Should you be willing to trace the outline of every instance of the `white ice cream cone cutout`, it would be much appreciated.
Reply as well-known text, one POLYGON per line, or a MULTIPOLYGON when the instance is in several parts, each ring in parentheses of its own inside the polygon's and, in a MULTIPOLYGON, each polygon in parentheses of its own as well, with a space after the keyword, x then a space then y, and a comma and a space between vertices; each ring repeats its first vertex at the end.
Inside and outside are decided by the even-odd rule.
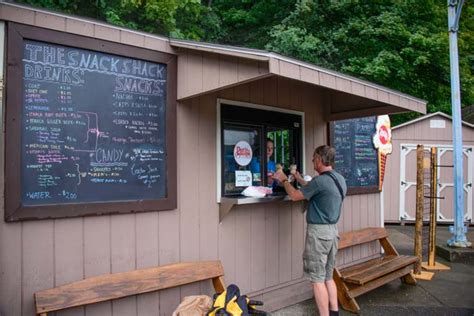
POLYGON ((388 115, 382 115, 377 117, 376 132, 373 137, 373 141, 374 147, 378 150, 378 154, 379 180, 379 190, 382 190, 387 155, 392 152, 391 133, 391 128, 390 119, 388 115))

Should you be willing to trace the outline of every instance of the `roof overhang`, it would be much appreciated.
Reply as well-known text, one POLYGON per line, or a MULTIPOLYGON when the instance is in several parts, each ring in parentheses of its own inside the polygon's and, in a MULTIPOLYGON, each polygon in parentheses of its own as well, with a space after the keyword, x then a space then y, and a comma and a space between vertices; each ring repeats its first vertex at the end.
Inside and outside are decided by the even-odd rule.
POLYGON ((412 111, 426 114, 426 101, 370 82, 304 62, 266 51, 182 40, 170 39, 170 45, 178 50, 178 81, 181 73, 184 78, 192 78, 194 85, 178 84, 178 98, 182 100, 205 94, 237 85, 273 76, 279 76, 313 85, 324 89, 330 108, 328 112, 328 120, 334 120, 373 115, 377 115, 412 111), (218 78, 227 78, 226 82, 206 83, 208 79, 205 74, 207 66, 214 67, 219 73, 218 78), (203 78, 201 83, 194 84, 196 79, 203 78))

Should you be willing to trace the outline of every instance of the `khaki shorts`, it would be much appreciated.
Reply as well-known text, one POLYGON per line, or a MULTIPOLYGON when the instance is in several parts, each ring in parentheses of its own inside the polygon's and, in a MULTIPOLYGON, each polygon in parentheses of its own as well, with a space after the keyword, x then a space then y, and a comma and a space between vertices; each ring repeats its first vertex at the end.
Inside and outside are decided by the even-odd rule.
POLYGON ((335 267, 336 256, 338 247, 338 233, 336 224, 308 224, 307 229, 305 245, 305 249, 303 254, 304 270, 305 277, 314 283, 327 281, 333 279, 333 271, 335 267))

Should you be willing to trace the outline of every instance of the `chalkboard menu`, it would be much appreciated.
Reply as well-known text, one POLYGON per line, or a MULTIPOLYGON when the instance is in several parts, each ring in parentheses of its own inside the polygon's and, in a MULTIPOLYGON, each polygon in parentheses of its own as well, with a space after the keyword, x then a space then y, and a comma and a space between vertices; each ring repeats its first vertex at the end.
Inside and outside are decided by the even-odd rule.
POLYGON ((378 154, 372 142, 372 138, 376 131, 376 117, 369 117, 359 118, 330 122, 330 139, 331 145, 336 149, 335 169, 345 177, 347 184, 349 193, 360 193, 377 192, 379 180, 378 169, 378 154))
POLYGON ((167 140, 168 126, 167 122, 168 64, 126 56, 25 38, 21 42, 21 87, 20 134, 20 203, 23 208, 46 205, 101 203, 114 203, 128 201, 150 201, 168 198, 167 186, 168 180, 167 140))

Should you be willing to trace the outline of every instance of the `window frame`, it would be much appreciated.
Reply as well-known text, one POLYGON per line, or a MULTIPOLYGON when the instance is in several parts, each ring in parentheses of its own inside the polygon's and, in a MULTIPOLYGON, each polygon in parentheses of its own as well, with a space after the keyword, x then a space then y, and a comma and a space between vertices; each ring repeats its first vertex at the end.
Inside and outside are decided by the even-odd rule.
MULTIPOLYGON (((300 156, 302 173, 305 173, 306 168, 305 163, 305 124, 304 126, 305 118, 304 112, 282 108, 245 102, 230 100, 221 98, 217 98, 216 113, 216 171, 217 179, 216 183, 217 189, 217 202, 220 203, 222 198, 226 198, 223 191, 223 161, 222 152, 223 132, 222 111, 222 107, 227 105, 252 109, 275 112, 300 116, 301 122, 300 131, 301 131, 298 151, 300 156)), ((267 123, 266 125, 273 128, 281 128, 282 126, 267 123)), ((246 122, 236 120, 236 124, 246 124, 246 122)), ((265 133, 262 133, 262 137, 266 142, 266 137, 265 133)), ((266 170, 266 166, 264 163, 264 170, 266 170)), ((266 123, 261 123, 258 125, 263 125, 266 123)), ((256 124, 251 122, 247 124, 256 124)), ((262 172, 262 180, 264 176, 262 172)))

